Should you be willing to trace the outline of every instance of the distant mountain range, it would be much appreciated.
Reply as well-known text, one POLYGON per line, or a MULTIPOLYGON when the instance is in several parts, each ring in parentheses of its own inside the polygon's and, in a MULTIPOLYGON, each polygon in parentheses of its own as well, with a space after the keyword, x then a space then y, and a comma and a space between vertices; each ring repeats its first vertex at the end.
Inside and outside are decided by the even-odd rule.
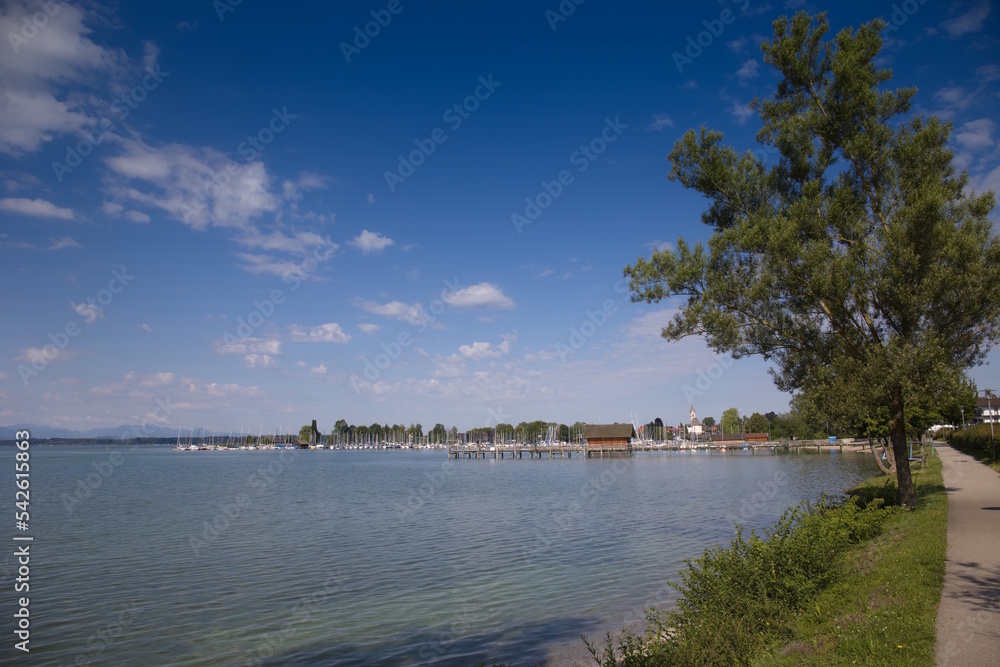
MULTIPOLYGON (((76 430, 28 424, 18 424, 20 425, 0 426, 0 440, 14 439, 17 431, 28 430, 32 439, 69 438, 109 438, 122 439, 136 436, 162 438, 177 438, 177 430, 159 427, 145 433, 140 426, 125 425, 84 430, 76 430)), ((190 429, 184 429, 181 433, 182 437, 191 433, 190 429)), ((201 431, 195 428, 195 437, 201 436, 201 431)))

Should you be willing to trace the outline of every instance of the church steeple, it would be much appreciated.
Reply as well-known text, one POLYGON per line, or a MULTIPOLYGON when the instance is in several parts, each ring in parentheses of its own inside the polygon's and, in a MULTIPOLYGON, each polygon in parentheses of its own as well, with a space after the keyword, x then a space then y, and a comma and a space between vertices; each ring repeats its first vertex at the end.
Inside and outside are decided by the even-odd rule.
POLYGON ((696 412, 692 402, 690 409, 690 418, 692 423, 694 423, 696 419, 696 412))

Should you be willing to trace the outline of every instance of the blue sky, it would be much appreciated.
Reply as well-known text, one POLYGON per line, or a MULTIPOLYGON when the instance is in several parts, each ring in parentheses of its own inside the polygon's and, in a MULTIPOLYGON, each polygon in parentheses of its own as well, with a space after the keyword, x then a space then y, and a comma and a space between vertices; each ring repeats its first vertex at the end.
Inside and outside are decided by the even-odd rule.
MULTIPOLYGON (((703 125, 726 132, 728 142, 747 150, 759 125, 746 103, 772 92, 777 80, 757 48, 778 15, 824 8, 799 1, 695 3, 525 2, 506 3, 338 2, 321 6, 219 1, 108 4, 11 1, 0 10, 0 271, 6 288, 0 294, 0 423, 34 423, 78 429, 144 423, 176 428, 293 430, 313 418, 327 431, 335 420, 477 426, 537 419, 563 421, 685 420, 692 399, 701 418, 735 405, 745 412, 786 409, 789 396, 776 391, 762 361, 718 358, 697 338, 669 344, 658 335, 677 303, 631 304, 621 278, 623 266, 667 242, 707 237, 701 198, 666 180, 666 153, 686 129, 703 125)), ((1000 18, 989 1, 942 2, 840 2, 828 11, 834 31, 881 16, 893 21, 882 59, 895 73, 893 85, 919 87, 914 110, 953 121, 956 159, 977 189, 1000 191, 1000 18)), ((1000 385, 995 362, 972 372, 980 387, 1000 385)))

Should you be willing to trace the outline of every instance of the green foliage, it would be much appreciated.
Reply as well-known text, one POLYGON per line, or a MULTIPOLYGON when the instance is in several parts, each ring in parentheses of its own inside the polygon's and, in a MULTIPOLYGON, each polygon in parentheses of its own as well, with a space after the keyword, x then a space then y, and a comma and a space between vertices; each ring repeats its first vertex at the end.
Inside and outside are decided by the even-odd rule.
POLYGON ((1000 426, 993 424, 994 430, 991 438, 991 424, 978 424, 967 428, 954 431, 947 440, 955 448, 978 458, 992 458, 993 445, 992 438, 1000 435, 1000 426))
POLYGON ((768 433, 770 424, 764 416, 757 412, 754 412, 746 423, 746 431, 750 433, 768 433))
POLYGON ((838 506, 822 502, 811 510, 800 507, 789 511, 762 537, 753 533, 746 539, 740 529, 728 548, 709 548, 702 557, 689 562, 677 587, 682 596, 674 612, 650 611, 645 634, 626 631, 616 647, 609 634, 603 648, 587 645, 600 665, 746 665, 773 642, 789 638, 793 618, 836 579, 838 556, 878 535, 891 513, 878 498, 867 504, 854 497, 838 506))
POLYGON ((715 426, 716 422, 713 416, 708 416, 701 420, 703 426, 707 428, 711 428, 711 427, 715 426))
MULTIPOLYGON (((721 132, 688 130, 670 152, 671 179, 704 195, 711 202, 701 219, 714 229, 707 243, 679 242, 625 268, 634 300, 652 302, 680 295, 688 299, 662 334, 670 340, 701 334, 715 351, 738 357, 760 355, 770 363, 778 389, 802 392, 830 423, 859 422, 885 408, 893 448, 902 454, 906 445, 906 412, 915 406, 927 411, 958 390, 966 369, 981 362, 1000 337, 1000 244, 989 216, 995 205, 994 193, 973 193, 966 174, 956 172, 949 143, 951 124, 909 114, 915 89, 890 88, 891 71, 878 66, 885 22, 878 20, 828 39, 829 21, 803 13, 774 21, 774 40, 762 45, 765 61, 781 75, 774 96, 753 103, 763 122, 756 140, 779 151, 778 164, 769 166, 749 152, 742 155, 724 144, 721 132)), ((905 459, 896 466, 900 493, 906 504, 913 504, 912 480, 905 459)))
POLYGON ((732 407, 727 409, 723 412, 721 425, 722 433, 726 434, 739 433, 741 430, 741 420, 737 408, 732 407))
POLYGON ((300 441, 309 442, 312 434, 312 425, 308 424, 301 427, 299 433, 298 438, 300 441))

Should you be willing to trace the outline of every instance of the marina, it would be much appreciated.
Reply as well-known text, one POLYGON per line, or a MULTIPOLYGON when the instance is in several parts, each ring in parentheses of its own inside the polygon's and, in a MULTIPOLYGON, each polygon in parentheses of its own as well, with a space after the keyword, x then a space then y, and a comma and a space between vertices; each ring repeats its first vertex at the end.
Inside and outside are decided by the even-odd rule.
POLYGON ((625 447, 592 446, 587 444, 562 442, 547 444, 527 445, 518 443, 508 444, 478 444, 452 445, 448 447, 449 459, 514 459, 595 458, 630 456, 646 453, 667 452, 703 453, 725 455, 747 454, 754 456, 758 453, 775 454, 784 452, 798 454, 804 451, 818 453, 834 451, 839 453, 868 451, 869 447, 867 440, 815 440, 811 441, 783 441, 746 443, 728 441, 723 443, 707 442, 662 443, 648 442, 632 443, 625 447))

